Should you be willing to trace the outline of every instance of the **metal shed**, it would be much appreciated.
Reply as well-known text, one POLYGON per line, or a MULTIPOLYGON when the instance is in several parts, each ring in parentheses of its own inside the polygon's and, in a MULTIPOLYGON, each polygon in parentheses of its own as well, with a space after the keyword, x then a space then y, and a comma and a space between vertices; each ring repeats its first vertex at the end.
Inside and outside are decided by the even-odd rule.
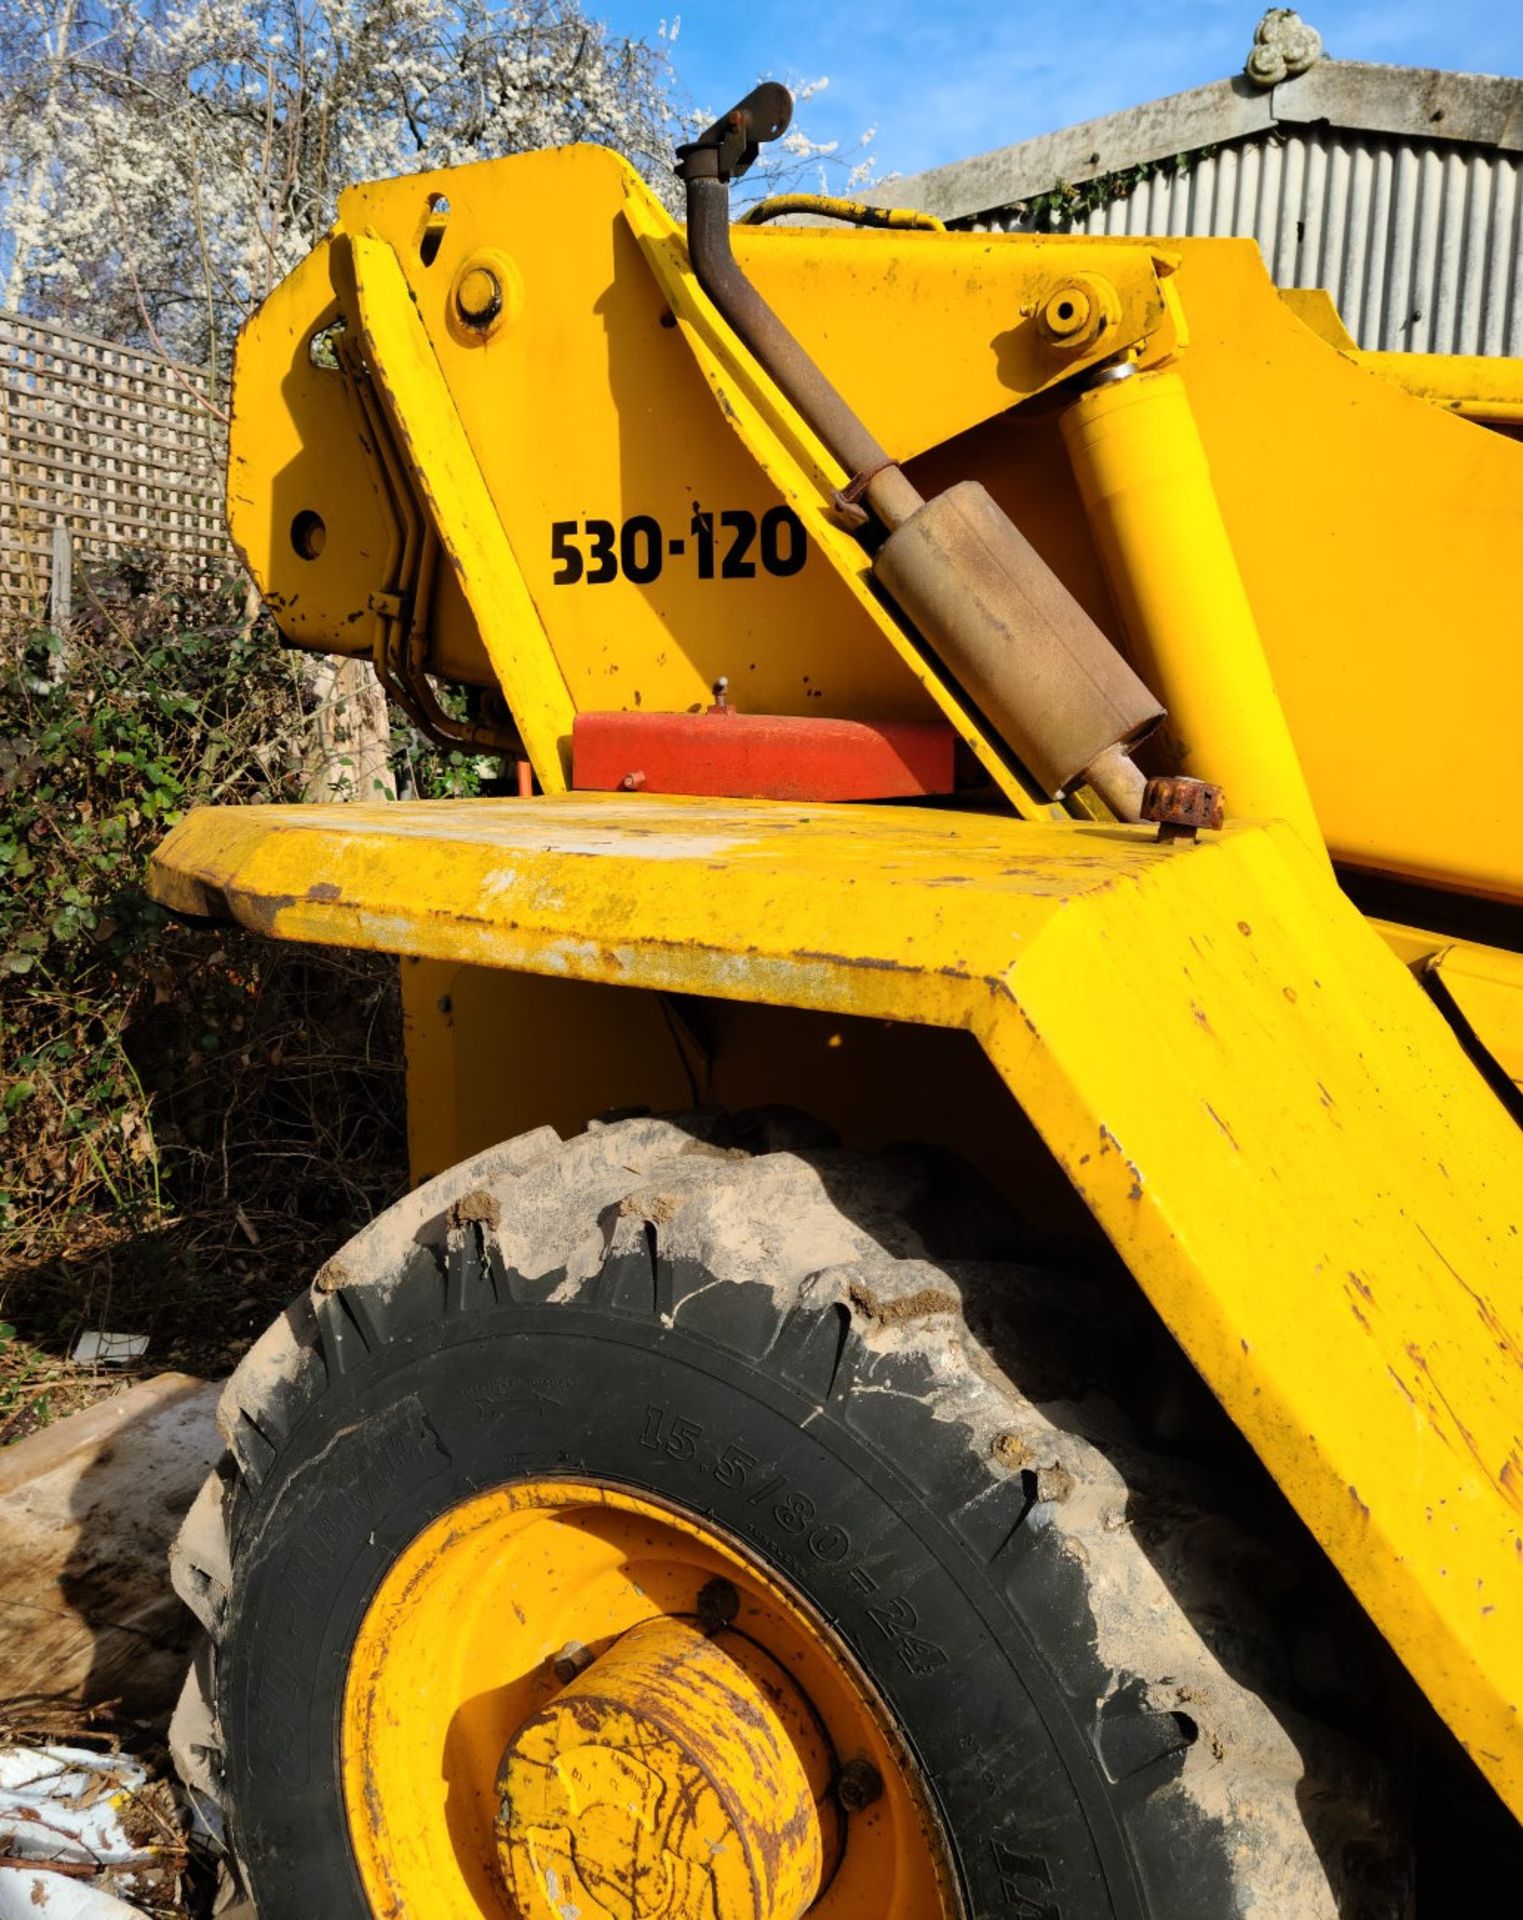
POLYGON ((1267 86, 1242 75, 900 180, 866 198, 930 211, 958 228, 1127 235, 1230 235, 1255 237, 1278 285, 1328 289, 1359 346, 1372 350, 1523 356, 1523 79, 1318 59, 1298 75, 1267 86))

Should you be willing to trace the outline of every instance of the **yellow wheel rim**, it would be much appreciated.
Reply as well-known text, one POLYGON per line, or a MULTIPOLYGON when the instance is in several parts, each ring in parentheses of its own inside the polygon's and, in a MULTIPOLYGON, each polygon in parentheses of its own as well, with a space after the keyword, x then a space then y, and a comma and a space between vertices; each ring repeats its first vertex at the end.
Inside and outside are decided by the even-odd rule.
POLYGON ((959 1910, 933 1815, 887 1712, 849 1655, 804 1603, 725 1535, 643 1495, 584 1482, 536 1480, 473 1497, 439 1518, 398 1557, 365 1615, 346 1679, 341 1754, 346 1813, 362 1886, 377 1920, 666 1920, 949 1920, 959 1910))

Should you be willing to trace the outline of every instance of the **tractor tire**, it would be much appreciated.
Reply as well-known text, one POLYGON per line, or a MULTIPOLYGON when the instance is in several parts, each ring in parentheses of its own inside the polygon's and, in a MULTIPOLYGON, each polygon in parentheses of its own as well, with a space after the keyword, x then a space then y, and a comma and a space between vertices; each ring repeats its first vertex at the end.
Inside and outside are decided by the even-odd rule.
MULTIPOLYGON (((873 1158, 839 1151, 801 1115, 616 1119, 564 1143, 547 1128, 492 1150, 431 1181, 355 1237, 252 1350, 226 1387, 219 1418, 228 1453, 189 1514, 172 1560, 175 1585, 208 1634, 171 1729, 175 1760, 194 1796, 225 1823, 238 1893, 266 1920, 347 1920, 458 1909, 381 1900, 362 1877, 341 1774, 346 1678, 376 1592, 412 1541, 483 1490, 556 1477, 634 1492, 731 1540, 818 1621, 892 1722, 948 1886, 943 1913, 1000 1920, 1404 1920, 1411 1881, 1388 1774, 1356 1740, 1310 1717, 1282 1629, 1300 1574, 1223 1512, 1212 1469, 1144 1447, 1124 1407, 1129 1368, 1188 1368, 1098 1246, 1088 1276, 1023 1259, 1023 1231, 965 1168, 912 1152, 873 1158)), ((888 1891, 877 1896, 877 1920, 923 1920, 888 1891)), ((830 1883, 809 1913, 861 1912, 830 1883)), ((609 1914, 701 1910, 609 1904, 609 1914)))

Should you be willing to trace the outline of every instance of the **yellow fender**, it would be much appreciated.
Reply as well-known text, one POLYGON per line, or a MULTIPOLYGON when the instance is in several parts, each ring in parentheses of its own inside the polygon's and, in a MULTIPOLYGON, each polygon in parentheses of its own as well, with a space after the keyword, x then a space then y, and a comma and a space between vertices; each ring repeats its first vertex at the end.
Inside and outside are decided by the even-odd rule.
POLYGON ((1236 824, 1208 842, 1160 846, 1145 829, 898 810, 580 794, 519 801, 196 811, 175 829, 154 859, 152 890, 172 910, 230 918, 274 936, 649 988, 971 1030, 1155 1306, 1423 1689, 1515 1812, 1523 1816, 1523 1447, 1523 1139, 1413 979, 1288 827, 1236 824))

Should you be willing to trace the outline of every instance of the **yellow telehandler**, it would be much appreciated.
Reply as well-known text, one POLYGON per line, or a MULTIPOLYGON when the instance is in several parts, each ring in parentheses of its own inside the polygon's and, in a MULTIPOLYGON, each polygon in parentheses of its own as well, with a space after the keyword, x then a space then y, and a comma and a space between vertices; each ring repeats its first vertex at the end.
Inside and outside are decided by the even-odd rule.
POLYGON ((231 1898, 273 1920, 1373 1920, 1516 1911, 1523 1788, 1523 878, 1514 793, 1523 692, 1523 364, 1358 353, 1325 298, 1279 296, 1251 242, 979 235, 843 202, 813 202, 814 225, 731 219, 730 184, 789 120, 787 92, 764 85, 680 153, 685 227, 614 153, 584 145, 351 189, 332 232, 245 328, 236 362, 229 513, 245 561, 290 644, 366 658, 418 728, 502 770, 471 800, 199 810, 156 854, 154 894, 175 913, 401 956, 414 1191, 325 1264, 225 1388, 225 1458, 186 1519, 172 1575, 207 1633, 172 1729, 184 1779, 227 1823, 231 1898), (1482 1841, 1503 1864, 1490 1892, 1465 1893, 1482 1841))

